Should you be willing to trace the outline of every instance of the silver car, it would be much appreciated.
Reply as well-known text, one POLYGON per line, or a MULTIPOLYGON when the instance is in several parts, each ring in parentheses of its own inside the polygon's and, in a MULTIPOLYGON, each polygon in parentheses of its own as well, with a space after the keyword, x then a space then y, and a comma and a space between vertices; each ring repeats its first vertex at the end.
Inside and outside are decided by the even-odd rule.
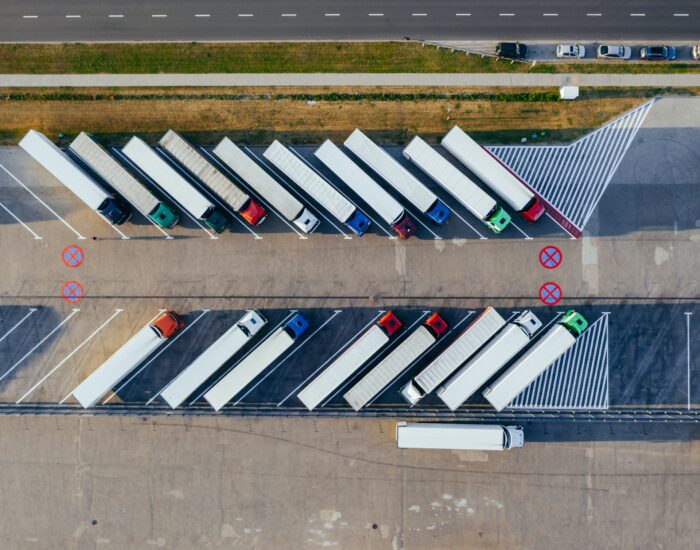
POLYGON ((581 58, 585 57, 586 51, 584 45, 574 44, 559 44, 556 49, 556 58, 581 58))
POLYGON ((630 59, 632 53, 631 48, 627 46, 615 45, 602 45, 598 47, 597 53, 597 57, 603 59, 630 59))

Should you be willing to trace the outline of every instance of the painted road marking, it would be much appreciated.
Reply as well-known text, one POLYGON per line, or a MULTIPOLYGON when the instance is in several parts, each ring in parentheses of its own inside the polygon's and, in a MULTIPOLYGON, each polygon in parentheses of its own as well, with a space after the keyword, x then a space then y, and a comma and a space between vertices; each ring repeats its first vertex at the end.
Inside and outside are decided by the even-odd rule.
POLYGON ((73 304, 77 304, 84 296, 84 289, 81 283, 77 281, 68 281, 63 285, 61 293, 64 300, 68 303, 73 304))
POLYGON ((549 245, 542 248, 539 254, 538 258, 540 263, 544 268, 549 269, 554 269, 558 267, 562 262, 563 258, 561 250, 557 247, 552 245, 549 245))
POLYGON ((217 165, 222 172, 236 182, 242 187, 251 195, 257 199, 268 211, 274 214, 285 224, 297 234, 301 240, 306 240, 308 237, 301 233, 283 216, 268 203, 241 178, 209 152, 204 147, 200 147, 200 151, 210 159, 213 163, 217 165))
POLYGON ((237 15, 239 16, 237 17, 253 17, 254 15, 255 14, 247 13, 241 13, 237 15))
POLYGON ((568 350, 516 397, 508 409, 589 409, 604 410, 609 408, 609 312, 605 312, 577 339, 575 345, 568 350))
POLYGON ((112 14, 108 15, 108 18, 124 18, 124 15, 122 14, 112 14))
POLYGON ((72 312, 52 330, 45 336, 20 359, 10 367, 11 368, 0 376, 0 382, 12 372, 27 358, 47 340, 66 323, 75 315, 81 310, 77 308, 72 310, 72 312))
POLYGON ((5 205, 0 201, 0 207, 6 211, 12 218, 23 226, 26 230, 32 234, 35 240, 40 240, 43 238, 37 234, 5 205))
POLYGON ((368 16, 371 17, 382 17, 385 15, 382 13, 369 13, 368 16))
POLYGON ((340 354, 379 318, 382 314, 386 313, 386 310, 380 310, 375 317, 346 342, 343 346, 332 355, 319 367, 313 372, 299 385, 275 406, 279 407, 299 390, 312 378, 340 354))
MULTIPOLYGON (((243 221, 237 212, 226 203, 203 182, 201 186, 198 180, 188 171, 173 159, 172 165, 173 169, 178 172, 181 176, 189 181, 191 185, 210 198, 215 203, 219 205, 225 211, 230 214, 231 218, 242 226, 258 240, 263 238, 253 230, 248 223, 243 221)), ((170 160, 168 155, 160 146, 155 148, 164 157, 170 160)))
POLYGON ((333 315, 322 324, 296 347, 276 365, 265 374, 262 379, 261 379, 239 398, 232 406, 236 406, 250 393, 271 374, 276 370, 301 348, 338 315, 343 312, 340 310, 334 310, 333 315))
POLYGON ((18 404, 25 400, 25 399, 57 370, 64 364, 106 326, 117 316, 124 310, 122 309, 115 309, 114 313, 101 325, 80 344, 74 349, 62 360, 34 385, 23 395, 15 402, 18 404))
POLYGON ((102 404, 106 404, 110 401, 127 385, 137 376, 152 363, 203 317, 211 311, 208 309, 203 309, 199 316, 190 324, 186 326, 164 345, 157 354, 148 361, 135 372, 108 397, 102 404))
POLYGON ((556 305, 562 298, 562 292, 561 288, 557 283, 553 282, 547 282, 540 286, 539 293, 539 298, 545 305, 552 306, 556 305))
POLYGON ((289 310, 289 314, 266 334, 267 335, 245 354, 232 365, 229 369, 224 372, 210 385, 194 399, 188 404, 192 405, 197 402, 200 398, 212 388, 225 376, 245 359, 249 355, 265 342, 270 335, 291 319, 298 310, 289 310))
POLYGON ((36 15, 23 15, 22 17, 25 19, 38 19, 38 16, 36 15))
POLYGON ((281 17, 295 17, 298 15, 295 13, 285 13, 281 14, 281 17))
POLYGON ((692 312, 685 312, 687 332, 687 397, 688 395, 687 403, 687 407, 689 411, 691 407, 691 362, 690 339, 690 328, 692 312))
POLYGON ((78 267, 83 264, 84 258, 84 254, 82 249, 76 245, 69 245, 63 249, 62 254, 62 260, 65 265, 70 268, 74 268, 78 267))
POLYGON ((1 337, 0 338, 0 343, 4 340, 16 329, 29 317, 39 309, 35 308, 30 308, 28 313, 18 322, 7 332, 1 337))
POLYGON ((210 14, 195 14, 194 17, 197 18, 209 18, 210 16, 210 14))
POLYGON ((81 18, 81 15, 65 15, 65 18, 70 19, 74 19, 81 18))
POLYGON ((181 211, 187 216, 194 221, 195 224, 200 227, 203 231, 209 235, 210 239, 217 241, 218 237, 214 235, 197 219, 183 207, 168 193, 137 166, 128 158, 124 155, 115 146, 111 151, 129 165, 147 181, 149 182, 166 195, 172 202, 172 204, 178 205, 181 211))
POLYGON ((5 172, 17 183, 21 186, 37 200, 41 204, 48 210, 58 219, 72 231, 80 240, 85 240, 85 237, 83 236, 64 219, 57 213, 47 204, 32 191, 3 165, 0 162, 0 168, 5 172))

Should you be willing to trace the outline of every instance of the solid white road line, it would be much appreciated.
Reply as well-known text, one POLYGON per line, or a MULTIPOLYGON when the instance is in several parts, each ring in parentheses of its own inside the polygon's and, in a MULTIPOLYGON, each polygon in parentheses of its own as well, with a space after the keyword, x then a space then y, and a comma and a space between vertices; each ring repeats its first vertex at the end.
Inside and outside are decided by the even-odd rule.
POLYGON ((167 18, 167 14, 152 14, 151 18, 167 18))
POLYGON ((22 18, 25 19, 38 19, 38 16, 36 15, 23 15, 22 18))
POLYGON ((369 13, 368 16, 371 17, 382 17, 385 15, 382 13, 369 13))
POLYGON ((0 168, 4 171, 16 182, 20 185, 28 192, 48 210, 65 225, 81 240, 85 240, 85 237, 83 236, 65 220, 59 215, 47 204, 41 199, 23 183, 8 170, 4 165, 0 164, 0 168))
POLYGON ((108 18, 124 18, 124 15, 122 14, 110 14, 109 13, 108 18))
POLYGON ((72 19, 76 19, 81 18, 81 15, 66 15, 65 18, 72 19))
POLYGON ((253 17, 254 15, 255 14, 245 13, 241 13, 237 15, 239 16, 237 17, 253 17))
POLYGON ((471 16, 471 13, 456 13, 455 15, 458 17, 467 17, 471 16))
POLYGON ((18 222, 28 231, 32 234, 35 240, 40 240, 43 238, 36 233, 28 226, 17 216, 6 206, 0 201, 0 207, 6 211, 10 216, 18 222))
POLYGON ((295 13, 285 13, 281 14, 281 17, 295 17, 298 15, 295 13))
POLYGON ((7 371, 0 376, 0 381, 1 381, 17 368, 19 365, 37 349, 49 338, 67 322, 76 314, 81 310, 79 309, 73 309, 70 315, 67 317, 45 336, 32 348, 7 371))
POLYGON ((691 356, 690 347, 690 324, 691 320, 692 312, 685 312, 687 331, 687 397, 687 407, 689 411, 691 407, 691 379, 690 366, 691 362, 690 360, 691 356))
POLYGON ((210 16, 210 14, 195 14, 194 17, 197 18, 209 18, 210 16))
POLYGON ((630 13, 630 16, 633 17, 643 17, 647 14, 643 13, 630 13))
POLYGON ((29 317, 39 309, 35 308, 30 308, 28 313, 19 321, 7 332, 0 338, 0 342, 1 342, 5 339, 17 328, 29 317))
POLYGON ((62 360, 23 395, 16 401, 16 405, 20 403, 36 389, 57 370, 64 364, 77 352, 84 346, 117 316, 124 310, 122 309, 115 309, 114 313, 101 325, 80 344, 74 349, 62 360))
POLYGON ((586 16, 591 17, 598 17, 602 16, 602 13, 587 13, 586 16))

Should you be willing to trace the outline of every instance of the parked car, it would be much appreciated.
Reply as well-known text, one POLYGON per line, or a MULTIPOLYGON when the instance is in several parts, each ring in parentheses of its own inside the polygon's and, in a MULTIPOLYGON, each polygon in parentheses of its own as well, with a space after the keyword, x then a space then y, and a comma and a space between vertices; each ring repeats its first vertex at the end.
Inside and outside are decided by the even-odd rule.
POLYGON ((696 60, 700 60, 700 44, 697 44, 693 46, 692 53, 694 59, 696 60))
POLYGON ((640 58, 646 60, 673 60, 676 56, 676 51, 674 47, 665 45, 663 46, 645 46, 640 49, 640 58))
POLYGON ((502 42, 497 44, 496 55, 500 57, 514 59, 522 59, 526 57, 528 49, 526 45, 515 42, 502 42))
POLYGON ((610 59, 630 59, 631 55, 631 48, 626 46, 614 45, 602 45, 598 47, 597 54, 597 58, 610 59))
POLYGON ((585 48, 583 45, 575 44, 559 44, 556 49, 556 54, 557 58, 581 58, 585 57, 585 48))

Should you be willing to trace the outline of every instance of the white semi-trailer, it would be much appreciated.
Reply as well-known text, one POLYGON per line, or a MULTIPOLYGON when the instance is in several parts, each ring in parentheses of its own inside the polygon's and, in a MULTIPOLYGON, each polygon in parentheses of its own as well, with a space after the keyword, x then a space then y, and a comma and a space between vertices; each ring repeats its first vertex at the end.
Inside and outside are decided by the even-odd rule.
POLYGON ((203 352, 179 374, 163 391, 160 396, 174 409, 178 407, 198 388, 203 384, 234 355, 240 351, 268 322, 258 311, 252 310, 247 313, 203 352))
POLYGON ((406 239, 415 233, 416 229, 413 221, 401 204, 397 201, 378 184, 363 170, 334 144, 330 140, 326 140, 314 153, 321 161, 372 208, 376 211, 383 220, 390 225, 402 239, 406 239))
POLYGON ((450 213, 446 205, 440 201, 436 195, 385 151, 359 130, 355 129, 349 137, 345 140, 344 144, 347 148, 421 211, 435 222, 441 224, 445 223, 450 213))
POLYGON ((499 412, 509 405, 522 391, 569 349, 587 328, 588 323, 584 317, 571 309, 565 313, 561 320, 536 341, 532 347, 494 382, 484 389, 483 395, 494 407, 499 412))
POLYGON ((138 366, 169 338, 185 325, 178 315, 173 312, 166 311, 153 321, 140 330, 82 382, 72 393, 76 400, 85 408, 93 407, 108 391, 114 388, 131 372, 138 366))
POLYGON ((361 236, 369 228, 370 221, 358 208, 282 144, 276 140, 264 151, 263 156, 273 164, 293 182, 313 198, 337 219, 353 231, 356 235, 361 236))
POLYGON ((228 217, 197 189, 186 180, 157 153, 147 144, 135 135, 124 147, 122 151, 135 165, 169 194, 176 201, 195 218, 200 219, 213 230, 218 233, 222 232, 229 224, 228 217))
POLYGON ((159 140, 159 145, 209 189, 250 224, 254 226, 261 224, 267 218, 267 213, 261 206, 226 177, 201 155, 196 149, 177 133, 171 129, 159 140))
POLYGON ((283 326, 277 329, 211 388, 205 393, 204 398, 217 412, 229 401, 239 393, 298 340, 308 327, 308 323, 301 314, 297 314, 283 326))
POLYGON ((400 322, 390 310, 383 316, 349 347, 338 356, 329 366, 297 395, 300 400, 310 411, 315 408, 383 347, 389 342, 391 338, 401 326, 400 322))
POLYGON ((491 197, 452 164, 419 136, 415 136, 404 150, 403 155, 417 166, 427 175, 456 199, 467 209, 495 233, 499 233, 507 226, 511 219, 510 215, 491 197))
POLYGON ((524 434, 522 428, 514 426, 467 424, 439 423, 414 423, 398 422, 396 428, 397 444, 398 448, 419 449, 464 450, 499 451, 508 449, 524 447, 524 434))
POLYGON ((95 181, 57 146, 41 133, 34 130, 29 130, 19 143, 19 146, 63 184, 90 208, 104 216, 108 221, 116 225, 122 224, 129 219, 132 213, 126 204, 95 181))
POLYGON ((462 365, 505 325, 505 321, 495 309, 488 307, 457 337, 455 341, 414 378, 402 388, 401 394, 408 403, 415 405, 426 395, 434 390, 446 379, 462 365))
POLYGON ((542 325, 541 321, 530 311, 526 310, 511 322, 507 323, 505 327, 443 386, 437 391, 437 395, 453 412, 458 408, 528 344, 542 325))
POLYGON ((439 337, 447 328, 446 322, 435 312, 419 327, 414 331, 393 350, 376 366, 370 371, 344 395, 344 399, 357 411, 366 405, 417 359, 434 344, 439 337))
POLYGON ((86 133, 82 131, 69 145, 70 149, 99 176, 131 203, 134 207, 160 227, 171 228, 178 222, 179 216, 173 208, 159 199, 120 164, 103 148, 86 133))
POLYGON ((512 208, 523 216, 527 221, 534 222, 544 213, 545 209, 527 185, 488 151, 473 140, 456 125, 446 134, 441 143, 447 150, 499 196, 512 208))
POLYGON ((274 179, 244 152, 229 139, 224 137, 213 151, 221 161, 267 201, 286 219, 291 222, 305 233, 312 233, 320 223, 317 217, 278 182, 274 179))

